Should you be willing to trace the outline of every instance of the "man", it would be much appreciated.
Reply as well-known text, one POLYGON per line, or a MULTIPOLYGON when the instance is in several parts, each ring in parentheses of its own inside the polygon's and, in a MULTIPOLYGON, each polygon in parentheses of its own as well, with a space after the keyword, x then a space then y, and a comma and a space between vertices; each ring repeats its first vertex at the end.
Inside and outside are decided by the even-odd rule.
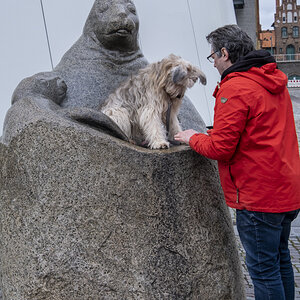
POLYGON ((246 252, 246 263, 254 285, 256 300, 294 300, 294 277, 288 247, 288 241, 292 220, 296 218, 300 207, 300 167, 299 152, 291 101, 286 85, 287 77, 277 67, 274 59, 267 51, 261 50, 255 51, 253 43, 248 35, 235 25, 227 25, 210 33, 206 38, 212 47, 212 52, 208 59, 212 59, 221 76, 221 81, 214 93, 216 99, 213 129, 209 130, 207 134, 198 133, 191 129, 175 134, 175 140, 189 144, 191 148, 200 154, 218 161, 219 172, 222 186, 227 204, 236 210, 238 232, 246 252))

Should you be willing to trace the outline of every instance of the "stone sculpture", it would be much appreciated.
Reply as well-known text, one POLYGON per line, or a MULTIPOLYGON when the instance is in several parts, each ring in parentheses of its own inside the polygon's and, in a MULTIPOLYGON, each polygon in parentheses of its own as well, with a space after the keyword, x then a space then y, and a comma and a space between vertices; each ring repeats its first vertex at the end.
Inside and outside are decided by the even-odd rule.
POLYGON ((84 27, 83 34, 73 46, 63 57, 61 61, 55 69, 65 81, 68 87, 68 93, 66 98, 61 105, 64 107, 82 107, 97 108, 108 96, 123 81, 130 75, 137 72, 141 67, 147 66, 147 61, 144 57, 139 48, 137 38, 139 26, 139 21, 135 11, 135 7, 131 1, 101 1, 95 1, 95 2, 84 27))
POLYGON ((39 98, 41 95, 44 99, 44 103, 48 102, 47 100, 51 101, 59 105, 61 104, 62 100, 64 100, 67 91, 67 87, 65 83, 59 76, 59 75, 54 72, 41 72, 31 77, 23 79, 18 86, 12 96, 12 105, 18 101, 27 97, 39 98))
MULTIPOLYGON (((138 21, 133 4, 128 0, 96 0, 89 16, 82 36, 66 54, 53 73, 37 74, 21 82, 14 93, 12 106, 6 116, 3 136, 0 145, 0 265, 3 299, 33 300, 138 299, 225 299, 245 299, 242 276, 229 213, 224 203, 215 164, 211 161, 194 153, 187 146, 177 146, 167 150, 154 151, 127 143, 118 128, 94 109, 121 81, 147 63, 138 47, 137 40, 138 21), (102 27, 112 34, 102 40, 102 27), (49 84, 51 91, 43 88, 49 84), (66 96, 62 99, 67 88, 66 96)), ((203 122, 187 98, 181 113, 181 120, 185 129, 188 122, 198 122, 203 128, 203 122)))
POLYGON ((55 72, 41 72, 30 77, 23 79, 16 88, 12 96, 12 107, 8 112, 4 123, 3 136, 2 138, 4 143, 9 142, 12 137, 23 128, 34 121, 38 119, 43 115, 49 117, 56 122, 62 122, 61 118, 76 121, 82 123, 87 124, 91 127, 97 128, 114 136, 122 139, 128 142, 128 138, 112 120, 105 115, 95 110, 83 107, 61 109, 61 102, 65 99, 67 91, 67 87, 64 80, 55 72), (35 114, 33 112, 34 108, 40 111, 35 114), (19 100, 21 102, 16 104, 19 100))

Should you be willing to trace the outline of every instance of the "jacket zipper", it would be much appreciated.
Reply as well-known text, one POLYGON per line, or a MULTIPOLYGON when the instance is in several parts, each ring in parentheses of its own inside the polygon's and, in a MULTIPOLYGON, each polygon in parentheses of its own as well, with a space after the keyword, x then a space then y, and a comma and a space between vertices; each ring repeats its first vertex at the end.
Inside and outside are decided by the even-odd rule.
MULTIPOLYGON (((240 194, 239 189, 240 188, 236 188, 237 194, 236 203, 239 203, 240 194)), ((229 164, 229 168, 228 166, 229 170, 229 172, 232 183, 235 187, 236 187, 236 186, 233 181, 233 176, 231 174, 231 168, 229 164)))

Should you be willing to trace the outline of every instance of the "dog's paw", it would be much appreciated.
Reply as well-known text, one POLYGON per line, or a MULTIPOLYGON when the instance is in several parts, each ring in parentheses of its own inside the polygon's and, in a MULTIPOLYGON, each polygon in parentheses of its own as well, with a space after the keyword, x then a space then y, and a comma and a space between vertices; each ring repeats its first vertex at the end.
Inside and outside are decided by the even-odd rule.
POLYGON ((137 142, 132 139, 129 139, 129 143, 136 145, 137 145, 137 142))
POLYGON ((165 149, 169 148, 170 145, 169 142, 168 142, 164 140, 162 141, 156 141, 149 144, 150 148, 153 149, 165 149))

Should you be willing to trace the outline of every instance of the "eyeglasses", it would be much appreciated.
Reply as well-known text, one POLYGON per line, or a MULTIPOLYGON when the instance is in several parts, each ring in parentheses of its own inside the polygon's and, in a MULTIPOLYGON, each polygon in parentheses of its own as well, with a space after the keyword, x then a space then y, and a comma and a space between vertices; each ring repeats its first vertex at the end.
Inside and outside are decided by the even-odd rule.
POLYGON ((214 63, 214 58, 212 56, 217 53, 221 51, 219 50, 217 51, 216 51, 211 54, 207 57, 207 59, 210 63, 214 63))

